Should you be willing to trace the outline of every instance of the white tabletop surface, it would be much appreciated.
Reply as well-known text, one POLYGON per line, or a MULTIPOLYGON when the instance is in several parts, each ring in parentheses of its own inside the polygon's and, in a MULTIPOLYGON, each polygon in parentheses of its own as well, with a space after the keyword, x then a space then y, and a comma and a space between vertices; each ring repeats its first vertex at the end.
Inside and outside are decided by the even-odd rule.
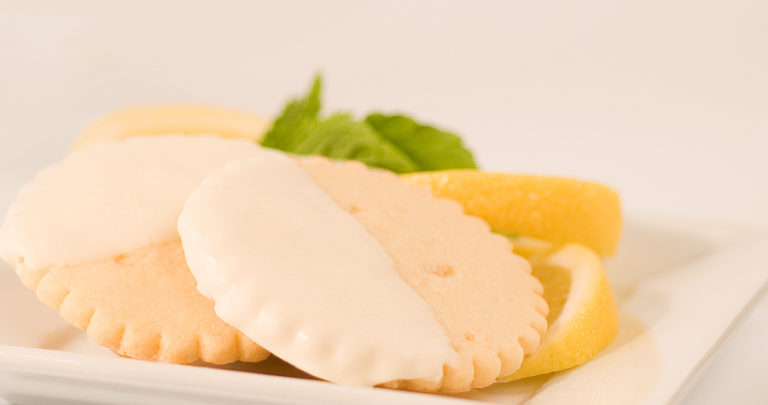
MULTIPOLYGON (((288 96, 303 90, 316 70, 325 72, 327 106, 361 114, 374 109, 406 112, 462 133, 485 169, 578 176, 608 183, 621 191, 625 209, 631 213, 664 213, 673 217, 727 220, 768 228, 768 23, 768 3, 756 0, 616 2, 612 1, 542 2, 397 1, 393 2, 218 2, 215 9, 179 1, 117 9, 97 1, 16 3, 0 0, 0 210, 4 210, 16 191, 38 168, 61 157, 77 132, 91 120, 114 109, 136 104, 167 102, 201 102, 223 104, 273 115, 288 96)), ((762 404, 768 402, 764 366, 768 361, 768 299, 764 295, 749 318, 738 328, 685 398, 682 404, 762 404)))

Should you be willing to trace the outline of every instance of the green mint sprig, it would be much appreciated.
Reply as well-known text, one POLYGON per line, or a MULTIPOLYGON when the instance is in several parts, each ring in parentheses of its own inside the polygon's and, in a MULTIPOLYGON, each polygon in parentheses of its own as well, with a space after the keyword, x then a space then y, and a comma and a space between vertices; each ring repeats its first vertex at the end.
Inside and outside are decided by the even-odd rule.
POLYGON ((397 173, 462 168, 476 168, 472 154, 464 145, 460 137, 452 133, 419 123, 411 118, 401 115, 370 114, 361 122, 348 113, 336 113, 324 118, 320 116, 322 85, 322 79, 318 74, 307 94, 288 103, 262 141, 263 146, 299 155, 319 155, 335 159, 360 161, 369 166, 386 169, 397 173))

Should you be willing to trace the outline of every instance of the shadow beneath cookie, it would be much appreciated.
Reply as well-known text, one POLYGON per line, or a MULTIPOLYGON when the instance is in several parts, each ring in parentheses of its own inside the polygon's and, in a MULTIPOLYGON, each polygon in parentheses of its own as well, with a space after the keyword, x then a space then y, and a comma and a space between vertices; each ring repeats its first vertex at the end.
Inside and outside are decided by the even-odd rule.
POLYGON ((228 370, 257 373, 280 376, 307 379, 318 379, 302 371, 273 355, 268 358, 260 362, 254 363, 239 362, 223 365, 216 365, 204 363, 194 363, 195 366, 228 370))
POLYGON ((83 332, 73 327, 71 328, 64 328, 53 330, 41 336, 39 346, 42 348, 53 350, 62 350, 69 346, 72 341, 80 338, 83 332))
POLYGON ((518 405, 523 404, 535 395, 536 392, 553 377, 553 373, 544 375, 531 377, 507 383, 500 383, 484 388, 461 394, 445 395, 453 397, 493 403, 500 403, 508 405, 518 405))

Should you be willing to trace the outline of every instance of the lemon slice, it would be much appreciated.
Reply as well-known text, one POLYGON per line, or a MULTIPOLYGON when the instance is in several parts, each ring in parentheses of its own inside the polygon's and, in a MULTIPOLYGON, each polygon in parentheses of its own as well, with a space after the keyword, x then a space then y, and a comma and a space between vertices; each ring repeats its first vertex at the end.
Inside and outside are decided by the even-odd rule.
POLYGON ((490 173, 477 170, 449 170, 406 174, 402 176, 405 181, 428 185, 436 196, 456 200, 464 206, 466 212, 486 220, 496 231, 507 234, 520 234, 542 239, 558 244, 574 242, 586 245, 602 255, 610 255, 615 251, 621 230, 621 212, 618 194, 608 186, 574 179, 548 176, 490 173))
MULTIPOLYGON (((542 249, 542 244, 534 247, 526 241, 521 245, 530 252, 535 252, 529 258, 533 269, 533 273, 544 285, 544 297, 551 309, 547 319, 549 327, 537 351, 525 359, 519 369, 511 375, 498 379, 501 383, 532 376, 563 370, 584 363, 606 347, 616 336, 618 325, 617 308, 599 256, 588 248, 578 244, 568 244, 556 249, 546 250, 542 249)), ((526 250, 521 251, 516 249, 518 253, 524 254, 526 250)))
POLYGON ((141 135, 183 134, 193 135, 208 134, 231 138, 243 138, 259 141, 270 127, 271 120, 261 116, 241 111, 201 105, 157 105, 139 107, 118 111, 108 115, 95 122, 84 130, 75 141, 73 149, 79 149, 100 141, 122 139, 132 136, 141 135))

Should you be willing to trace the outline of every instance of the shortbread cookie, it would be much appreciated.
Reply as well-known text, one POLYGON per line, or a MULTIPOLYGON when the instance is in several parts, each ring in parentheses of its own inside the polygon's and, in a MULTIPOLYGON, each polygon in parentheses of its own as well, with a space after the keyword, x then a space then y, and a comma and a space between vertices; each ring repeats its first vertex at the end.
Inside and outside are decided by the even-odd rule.
POLYGON ((404 184, 392 173, 371 170, 358 163, 334 163, 321 158, 293 161, 285 157, 259 158, 236 163, 208 177, 191 195, 179 220, 179 230, 189 266, 198 281, 198 289, 216 302, 216 312, 223 319, 283 359, 312 374, 336 382, 365 385, 374 384, 421 391, 462 392, 492 384, 500 376, 516 371, 525 355, 534 352, 546 328, 547 307, 539 282, 531 276, 528 262, 512 253, 508 240, 492 233, 483 220, 465 215, 457 203, 436 198, 418 186, 404 184))
POLYGON ((179 219, 179 231, 188 265, 196 279, 199 291, 214 300, 216 314, 278 357, 319 378, 345 385, 369 386, 404 378, 442 378, 444 364, 458 357, 452 348, 445 331, 428 306, 400 277, 389 255, 363 225, 341 207, 290 157, 277 154, 235 163, 207 178, 189 198, 179 219))
POLYGON ((121 355, 137 359, 176 363, 190 363, 200 360, 210 363, 223 364, 239 361, 256 362, 268 357, 268 353, 241 333, 217 317, 213 310, 213 303, 196 291, 194 279, 186 265, 180 241, 176 239, 131 251, 111 257, 74 265, 57 265, 41 268, 31 268, 17 262, 15 268, 25 286, 33 290, 42 302, 58 311, 65 320, 86 332, 91 339, 121 355))
POLYGON ((10 209, 0 232, 0 256, 12 265, 26 286, 34 290, 41 301, 58 310, 67 321, 86 331, 92 339, 124 356, 169 362, 188 363, 199 360, 212 363, 226 363, 236 361, 258 361, 267 357, 268 353, 215 315, 212 302, 200 294, 186 265, 176 229, 177 218, 190 192, 209 174, 232 162, 250 158, 266 152, 251 142, 206 136, 193 137, 159 136, 133 138, 125 141, 105 142, 75 153, 43 171, 24 188, 10 209))
POLYGON ((505 376, 519 368, 524 357, 536 350, 546 329, 547 304, 542 297, 542 286, 530 273, 530 266, 524 259, 511 253, 511 248, 507 239, 491 232, 489 226, 480 219, 465 215, 460 205, 450 200, 436 198, 425 188, 405 184, 394 174, 382 171, 373 171, 356 162, 337 164, 318 157, 300 163, 305 169, 340 205, 352 213, 383 246, 392 258, 401 277, 428 303, 447 332, 452 345, 460 357, 456 366, 445 366, 443 379, 438 382, 423 380, 403 380, 390 383, 384 386, 421 391, 461 392, 490 385, 500 376, 505 376))

